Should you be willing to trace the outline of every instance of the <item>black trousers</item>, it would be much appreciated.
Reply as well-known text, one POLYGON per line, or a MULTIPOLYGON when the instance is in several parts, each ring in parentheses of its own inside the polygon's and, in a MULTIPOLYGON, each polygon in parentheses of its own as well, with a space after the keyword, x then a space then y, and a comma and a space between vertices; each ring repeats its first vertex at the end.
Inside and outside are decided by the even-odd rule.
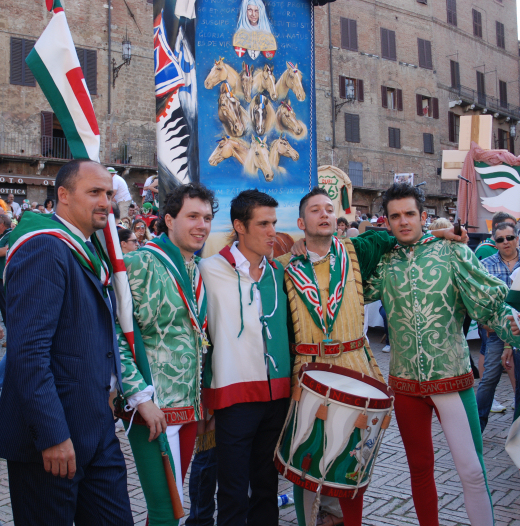
POLYGON ((126 466, 114 428, 112 421, 106 431, 91 462, 86 466, 77 467, 76 476, 71 480, 52 475, 44 470, 43 463, 7 462, 13 518, 16 526, 72 526, 74 521, 76 526, 130 526, 134 524, 132 516, 127 488, 126 466))
POLYGON ((275 447, 283 427, 288 406, 287 399, 275 400, 277 401, 241 403, 215 411, 218 490, 217 495, 218 510, 217 526, 245 526, 247 520, 247 526, 278 526, 279 513, 277 500, 278 474, 273 461, 275 447), (247 496, 251 487, 251 497, 247 496))

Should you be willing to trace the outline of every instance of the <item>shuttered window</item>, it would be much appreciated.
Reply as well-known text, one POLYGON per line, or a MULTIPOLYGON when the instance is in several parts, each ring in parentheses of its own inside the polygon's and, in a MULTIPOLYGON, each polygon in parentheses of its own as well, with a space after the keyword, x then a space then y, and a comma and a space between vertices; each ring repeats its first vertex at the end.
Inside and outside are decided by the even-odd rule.
POLYGON ((76 50, 82 71, 86 81, 87 87, 91 95, 97 95, 97 51, 88 49, 76 48, 76 50))
POLYGON ((434 154, 434 143, 433 134, 427 133, 423 133, 424 153, 433 154, 434 154))
POLYGON ((485 105, 486 103, 485 80, 485 78, 484 73, 478 71, 476 72, 477 84, 477 91, 479 104, 481 104, 485 105))
POLYGON ((341 34, 341 48, 349 50, 356 51, 358 50, 357 33, 357 24, 356 20, 345 18, 340 18, 341 34))
POLYGON ((418 38, 418 46, 419 62, 419 66, 426 69, 433 69, 432 62, 432 58, 431 43, 430 41, 418 38))
POLYGON ((52 156, 53 138, 53 122, 54 116, 53 112, 45 111, 41 111, 41 153, 43 157, 52 156))
POLYGON ((10 48, 10 83, 15 85, 30 86, 36 86, 36 81, 31 71, 25 62, 25 60, 34 47, 35 41, 11 37, 10 48))
POLYGON ((447 3, 447 20, 448 24, 455 26, 457 26, 457 17, 456 0, 447 0, 446 5, 447 3))
POLYGON ((505 29, 504 24, 497 21, 496 24, 496 30, 497 46, 503 49, 505 49, 505 29))
POLYGON ((392 148, 400 149, 401 147, 400 134, 400 129, 396 128, 389 127, 388 129, 389 133, 389 147, 392 148))
POLYGON ((460 73, 459 62, 451 60, 450 61, 451 83, 451 87, 458 89, 460 89, 460 73))
POLYGON ((459 136, 460 116, 452 112, 448 112, 449 139, 450 142, 457 143, 459 142, 459 136))
POLYGON ((364 85, 363 80, 339 76, 339 94, 340 98, 345 99, 347 98, 347 88, 350 84, 354 89, 354 99, 360 102, 364 102, 364 85))
POLYGON ((403 111, 403 94, 401 89, 397 89, 384 86, 381 86, 382 106, 384 108, 392 109, 400 111, 403 111))
POLYGON ((419 94, 416 94, 416 105, 417 115, 420 116, 431 117, 437 119, 439 118, 439 105, 438 98, 434 98, 419 94))
POLYGON ((383 58, 391 60, 396 60, 396 44, 395 31, 390 30, 383 28, 380 29, 381 37, 381 54, 383 58))
POLYGON ((345 140, 348 142, 360 143, 360 116, 357 114, 345 113, 345 140))
POLYGON ((507 83, 504 81, 499 80, 499 85, 500 105, 503 108, 508 108, 507 87, 507 83))
POLYGON ((473 25, 473 32, 474 36, 476 36, 480 38, 482 38, 483 34, 482 29, 482 13, 474 9, 472 9, 473 25))

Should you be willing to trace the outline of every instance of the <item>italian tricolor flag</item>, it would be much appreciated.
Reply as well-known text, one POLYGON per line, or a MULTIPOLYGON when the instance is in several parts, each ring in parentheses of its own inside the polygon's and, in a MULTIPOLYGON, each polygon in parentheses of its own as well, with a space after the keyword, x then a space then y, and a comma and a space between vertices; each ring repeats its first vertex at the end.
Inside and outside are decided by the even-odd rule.
POLYGON ((64 11, 59 0, 46 0, 48 10, 53 12, 53 16, 50 22, 26 59, 28 65, 49 102, 62 127, 72 154, 75 159, 90 159, 99 162, 100 136, 92 102, 77 55, 64 11))

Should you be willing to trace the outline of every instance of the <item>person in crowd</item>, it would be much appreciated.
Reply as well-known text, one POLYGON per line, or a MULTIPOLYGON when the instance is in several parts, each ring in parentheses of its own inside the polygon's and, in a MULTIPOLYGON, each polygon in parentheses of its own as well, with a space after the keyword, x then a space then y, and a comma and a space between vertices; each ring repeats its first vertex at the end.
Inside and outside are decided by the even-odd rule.
POLYGON ((120 209, 118 205, 113 201, 112 200, 111 205, 112 211, 114 215, 114 219, 116 226, 117 230, 119 230, 125 228, 121 221, 120 209))
MULTIPOLYGON (((492 236, 486 239, 479 244, 475 250, 475 254, 479 260, 482 260, 497 253, 498 248, 492 236)), ((505 222, 515 226, 517 222, 515 217, 508 213, 500 211, 495 213, 492 218, 491 225, 491 231, 493 232, 496 226, 501 223, 505 222)))
POLYGON ((352 228, 358 229, 359 225, 359 222, 355 221, 350 223, 349 227, 352 228))
POLYGON ((434 221, 430 223, 429 228, 430 231, 434 231, 440 229, 449 228, 453 225, 452 224, 448 219, 444 218, 439 218, 434 220, 434 221))
POLYGON ((269 261, 274 248, 277 200, 257 190, 245 190, 231 200, 231 222, 239 239, 216 255, 200 261, 199 266, 206 287, 208 306, 208 325, 213 347, 207 356, 204 374, 204 405, 214 411, 215 419, 218 488, 217 497, 219 526, 260 526, 277 526, 279 515, 277 501, 278 477, 273 458, 275 447, 284 423, 290 391, 290 360, 287 327, 287 299, 284 290, 284 271, 279 263, 269 261))
POLYGON ((513 336, 508 316, 512 311, 504 302, 508 291, 507 286, 497 278, 492 276, 481 266, 473 253, 465 244, 435 239, 431 233, 422 234, 427 215, 424 209, 424 196, 421 190, 407 184, 394 184, 383 195, 383 206, 388 224, 397 240, 396 248, 384 256, 365 287, 365 301, 381 300, 387 313, 392 354, 390 365, 389 382, 395 393, 394 409, 410 468, 413 499, 420 526, 438 525, 438 499, 434 477, 434 452, 431 434, 432 410, 437 412, 463 486, 466 509, 471 525, 492 526, 494 522, 492 504, 482 457, 482 437, 478 430, 478 416, 468 349, 462 330, 465 314, 495 330, 500 338, 514 345, 520 345, 520 337, 513 336), (410 312, 414 320, 410 324, 410 312))
POLYGON ((33 212, 37 210, 38 210, 38 204, 36 201, 31 203, 31 209, 33 212))
POLYGON ((4 325, 6 322, 6 298, 3 280, 7 252, 9 248, 9 241, 12 230, 12 225, 11 218, 6 215, 0 215, 0 311, 4 325))
MULTIPOLYGON (((508 222, 496 224, 492 233, 494 242, 499 252, 480 261, 483 266, 489 273, 502 281, 510 288, 512 284, 512 273, 520 267, 518 233, 516 226, 508 222)), ((477 401, 481 431, 483 432, 488 422, 489 414, 493 404, 495 391, 502 374, 502 356, 504 352, 504 343, 496 333, 489 328, 484 327, 488 334, 484 363, 484 368, 477 392, 477 401)), ((507 369, 515 394, 515 407, 520 406, 520 385, 516 385, 515 381, 514 370, 520 367, 520 356, 519 352, 513 352, 514 366, 507 369)))
POLYGON ((132 230, 135 234, 140 247, 144 246, 146 243, 152 239, 152 237, 146 224, 143 219, 136 219, 132 225, 132 230))
POLYGON ((359 235, 359 231, 356 227, 352 227, 346 230, 346 237, 349 238, 354 238, 358 236, 359 235))
POLYGON ((118 173, 113 167, 108 167, 107 170, 112 175, 113 183, 113 188, 114 192, 113 199, 118 205, 120 209, 120 213, 121 217, 126 217, 128 214, 128 210, 130 205, 132 201, 132 198, 130 193, 126 181, 118 173))
POLYGON ((11 211, 13 215, 13 218, 19 218, 21 214, 21 208, 19 204, 15 202, 13 193, 9 193, 7 197, 7 204, 11 211))
POLYGON ((41 213, 45 213, 45 209, 43 204, 38 204, 37 210, 41 213))
POLYGON ((135 216, 135 219, 139 219, 144 221, 148 228, 150 225, 153 220, 158 218, 158 216, 153 213, 153 207, 152 203, 146 202, 145 202, 142 207, 142 213, 135 216))
MULTIPOLYGON (((292 248, 293 255, 288 254, 277 259, 285 266, 285 281, 292 321, 292 329, 288 332, 295 335, 292 351, 295 356, 292 377, 293 387, 296 383, 302 365, 309 362, 320 362, 351 369, 385 383, 383 377, 364 334, 364 310, 362 282, 367 280, 378 264, 382 256, 395 247, 396 239, 385 231, 369 231, 354 239, 341 241, 333 235, 336 219, 333 204, 325 189, 316 187, 300 200, 298 227, 305 232, 305 247, 302 251, 302 241, 298 241, 292 248), (322 316, 317 312, 309 297, 319 298, 322 308, 322 316), (336 342, 341 342, 347 351, 342 351, 336 342), (302 273, 306 279, 306 286, 302 286, 302 273), (331 357, 319 353, 330 351, 331 357), (324 342, 323 347, 317 342, 324 342)), ((309 524, 315 494, 295 484, 294 491, 298 523, 302 526, 309 524)), ((359 494, 354 498, 339 498, 343 517, 348 519, 348 524, 353 526, 362 524, 363 496, 359 494)), ((324 507, 329 505, 330 497, 321 496, 324 507)), ((438 232, 437 236, 452 236, 452 232, 438 232)))
MULTIPOLYGON (((150 189, 150 185, 156 180, 158 180, 158 174, 157 172, 149 176, 145 181, 141 194, 142 200, 142 204, 147 201, 146 197, 148 192, 150 189)), ((149 202, 153 202, 153 196, 152 194, 152 200, 149 202)))
POLYGON ((135 251, 139 248, 139 243, 137 239, 136 234, 131 230, 123 228, 118 230, 118 235, 120 244, 123 254, 127 254, 127 253, 135 251))
POLYGON ((63 526, 98 524, 114 526, 132 526, 133 521, 128 494, 125 461, 115 434, 113 417, 108 402, 111 386, 121 385, 120 364, 115 332, 115 297, 110 287, 106 257, 94 233, 106 226, 112 194, 112 177, 102 165, 91 161, 74 160, 61 167, 56 177, 57 215, 26 214, 11 235, 9 257, 6 264, 5 283, 10 315, 7 320, 9 341, 4 382, 0 404, 0 457, 7 459, 12 512, 15 523, 20 525, 63 526), (45 302, 45 308, 32 297, 36 286, 45 302))
POLYGON ((157 439, 162 432, 166 434, 173 461, 173 467, 179 495, 182 501, 182 484, 192 457, 197 431, 197 423, 201 418, 201 387, 200 382, 202 361, 208 342, 205 334, 206 320, 206 299, 204 287, 194 254, 202 248, 210 232, 212 220, 218 208, 213 192, 198 183, 177 186, 166 198, 163 217, 159 227, 161 235, 141 249, 127 254, 124 259, 131 286, 134 316, 141 338, 136 338, 135 356, 118 326, 118 338, 123 369, 123 392, 126 408, 137 411, 130 426, 131 412, 127 411, 127 431, 147 505, 150 526, 169 524, 176 526, 166 477, 161 458, 161 450, 157 439))
POLYGON ((52 199, 48 198, 44 201, 44 213, 50 214, 54 213, 54 202, 52 199))
POLYGON ((158 190, 159 181, 158 177, 159 176, 155 175, 150 178, 148 178, 143 189, 143 203, 150 203, 153 205, 158 196, 159 188, 158 190))
POLYGON ((349 227, 349 224, 347 219, 343 217, 339 217, 337 220, 337 237, 343 240, 346 236, 346 232, 349 227))
POLYGON ((131 230, 132 222, 130 219, 131 218, 126 217, 121 219, 121 224, 124 229, 128 229, 131 230))

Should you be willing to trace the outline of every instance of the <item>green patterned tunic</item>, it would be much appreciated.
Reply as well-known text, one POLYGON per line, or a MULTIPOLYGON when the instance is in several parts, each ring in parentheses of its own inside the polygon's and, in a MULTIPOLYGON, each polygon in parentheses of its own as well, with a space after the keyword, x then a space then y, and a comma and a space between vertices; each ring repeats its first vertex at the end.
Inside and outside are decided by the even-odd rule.
POLYGON ((418 396, 425 396, 468 389, 473 383, 468 347, 462 328, 466 312, 473 319, 494 329, 501 339, 515 346, 520 346, 520 337, 513 336, 506 315, 511 314, 511 309, 504 303, 508 290, 503 282, 489 274, 466 245, 443 240, 437 240, 411 247, 399 247, 384 256, 373 275, 365 285, 365 298, 368 303, 381 299, 387 313, 392 354, 391 353, 389 383, 396 392, 418 396))
MULTIPOLYGON (((199 420, 200 394, 201 350, 189 318, 188 312, 175 284, 164 265, 149 252, 138 250, 125 255, 124 259, 126 267, 134 304, 134 316, 140 328, 152 375, 155 392, 155 400, 161 408, 180 408, 191 407, 195 408, 195 419, 199 420)), ((117 324, 117 334, 120 351, 124 394, 125 398, 145 389, 147 385, 137 368, 127 341, 117 324)), ((193 284, 195 262, 185 263, 188 274, 193 284)))

